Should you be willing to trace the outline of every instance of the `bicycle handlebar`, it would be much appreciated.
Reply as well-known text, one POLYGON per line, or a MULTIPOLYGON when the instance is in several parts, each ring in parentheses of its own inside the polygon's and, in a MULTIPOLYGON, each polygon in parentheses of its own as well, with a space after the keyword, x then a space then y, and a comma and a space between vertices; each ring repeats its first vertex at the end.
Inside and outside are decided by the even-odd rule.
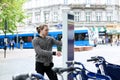
POLYGON ((94 58, 90 58, 92 59, 87 59, 87 62, 95 61, 95 62, 99 60, 100 59, 94 58))
POLYGON ((67 61, 66 64, 73 64, 74 65, 75 64, 83 66, 81 67, 85 69, 84 65, 82 63, 74 61, 67 61))
POLYGON ((73 61, 67 61, 66 64, 74 64, 83 65, 79 62, 73 61))
POLYGON ((87 62, 95 61, 96 62, 101 60, 104 61, 106 60, 101 56, 93 56, 95 57, 91 57, 91 59, 87 59, 87 62))
POLYGON ((69 67, 67 68, 55 68, 52 70, 56 72, 56 73, 60 74, 64 72, 70 72, 75 70, 75 68, 73 67, 69 67))

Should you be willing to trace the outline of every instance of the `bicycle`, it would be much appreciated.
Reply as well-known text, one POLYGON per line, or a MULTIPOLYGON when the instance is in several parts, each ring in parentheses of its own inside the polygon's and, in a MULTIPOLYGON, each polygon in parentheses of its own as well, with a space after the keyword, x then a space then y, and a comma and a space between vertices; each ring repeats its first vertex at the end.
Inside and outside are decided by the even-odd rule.
POLYGON ((106 61, 104 57, 100 56, 93 56, 95 57, 91 57, 91 59, 86 60, 89 62, 94 61, 95 65, 97 69, 97 73, 100 73, 101 74, 110 76, 112 80, 120 80, 120 65, 113 64, 106 61))
POLYGON ((62 73, 67 72, 68 72, 68 75, 70 75, 74 78, 72 79, 81 80, 111 80, 109 76, 96 73, 90 71, 86 69, 82 63, 74 61, 67 61, 69 62, 65 62, 70 65, 69 67, 65 68, 54 68, 53 70, 62 77, 62 80, 64 80, 62 74, 62 73), (80 66, 82 67, 76 67, 74 66, 75 64, 80 66))
POLYGON ((31 74, 27 73, 29 74, 20 74, 12 77, 12 80, 45 80, 43 75, 42 75, 38 73, 29 73, 31 74))

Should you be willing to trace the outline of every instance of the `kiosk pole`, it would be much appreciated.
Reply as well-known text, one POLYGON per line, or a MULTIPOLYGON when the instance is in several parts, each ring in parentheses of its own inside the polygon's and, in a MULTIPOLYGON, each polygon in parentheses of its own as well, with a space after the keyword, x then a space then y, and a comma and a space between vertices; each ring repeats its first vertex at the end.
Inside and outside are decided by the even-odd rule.
MULTIPOLYGON (((66 61, 70 61, 74 60, 74 15, 72 13, 64 11, 63 14, 63 30, 62 34, 63 38, 63 44, 62 48, 63 58, 63 67, 67 67, 70 66, 66 64, 66 61)), ((74 79, 70 76, 66 76, 68 75, 66 73, 64 77, 65 79, 66 80, 72 80, 74 79)))

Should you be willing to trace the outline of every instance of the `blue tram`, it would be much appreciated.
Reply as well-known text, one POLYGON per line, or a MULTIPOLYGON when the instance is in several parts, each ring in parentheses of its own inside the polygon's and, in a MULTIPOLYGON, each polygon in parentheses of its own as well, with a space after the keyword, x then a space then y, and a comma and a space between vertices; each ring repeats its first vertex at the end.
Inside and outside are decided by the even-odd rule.
MULTIPOLYGON (((9 42, 10 40, 14 40, 15 42, 15 46, 16 48, 20 48, 20 39, 22 39, 24 41, 23 48, 33 48, 32 43, 32 39, 39 34, 35 33, 18 33, 20 34, 15 33, 13 34, 8 34, 6 35, 8 46, 9 48, 9 42)), ((91 34, 88 29, 77 29, 79 30, 74 30, 74 34, 75 32, 74 37, 74 41, 75 39, 74 44, 76 46, 94 46, 94 42, 93 41, 95 40, 91 39, 91 34)), ((55 31, 51 31, 49 32, 49 36, 51 36, 58 40, 61 40, 62 36, 62 31, 61 30, 57 30, 55 31)), ((4 34, 0 34, 0 48, 3 48, 4 46, 4 41, 5 35, 4 34)), ((93 35, 92 36, 93 38, 93 35)))

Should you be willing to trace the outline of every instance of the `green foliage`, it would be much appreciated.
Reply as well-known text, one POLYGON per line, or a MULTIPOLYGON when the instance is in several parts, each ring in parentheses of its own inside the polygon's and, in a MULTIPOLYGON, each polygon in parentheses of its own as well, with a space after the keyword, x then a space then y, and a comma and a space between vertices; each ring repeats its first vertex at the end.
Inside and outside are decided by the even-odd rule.
POLYGON ((23 23, 23 19, 27 18, 26 17, 24 13, 24 10, 22 9, 23 5, 24 4, 26 0, 0 0, 0 30, 3 30, 3 33, 5 31, 4 28, 5 23, 4 25, 6 19, 8 24, 7 32, 13 33, 14 29, 15 31, 18 23, 23 23))

